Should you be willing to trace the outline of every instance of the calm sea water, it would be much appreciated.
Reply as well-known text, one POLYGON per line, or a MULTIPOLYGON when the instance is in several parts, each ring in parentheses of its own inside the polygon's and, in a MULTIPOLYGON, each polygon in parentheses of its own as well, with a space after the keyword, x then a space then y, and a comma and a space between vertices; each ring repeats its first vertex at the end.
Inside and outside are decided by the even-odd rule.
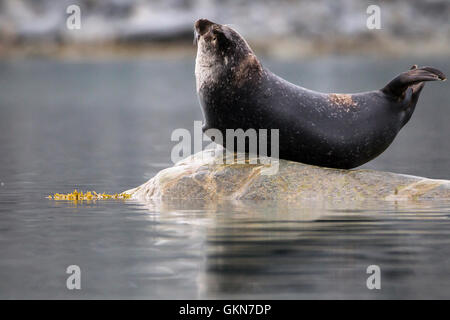
MULTIPOLYGON (((91 204, 48 201, 45 196, 54 192, 71 192, 74 188, 115 193, 137 186, 170 164, 171 132, 177 128, 193 128, 193 121, 203 119, 195 95, 194 62, 190 60, 154 60, 95 62, 59 62, 43 60, 0 62, 0 298, 316 298, 450 298, 450 202, 395 203, 303 204, 276 202, 224 202, 209 204, 195 201, 145 204, 129 201, 99 201, 91 204), (81 291, 66 290, 66 267, 77 264, 81 269, 81 291), (368 290, 366 269, 370 264, 381 267, 381 290, 368 290)), ((447 83, 431 83, 426 85, 413 118, 386 152, 363 167, 450 180, 450 91, 447 83)), ((398 73, 407 69, 414 63, 435 66, 450 75, 449 58, 405 60, 371 60, 359 58, 328 58, 290 62, 264 61, 273 71, 294 82, 312 89, 331 92, 356 92, 380 88, 398 73)))

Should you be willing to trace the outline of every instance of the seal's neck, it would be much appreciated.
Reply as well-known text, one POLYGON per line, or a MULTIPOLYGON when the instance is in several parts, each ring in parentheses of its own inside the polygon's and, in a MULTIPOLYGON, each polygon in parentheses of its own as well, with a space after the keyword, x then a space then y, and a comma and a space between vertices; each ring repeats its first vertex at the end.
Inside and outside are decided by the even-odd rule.
POLYGON ((223 57, 217 58, 203 53, 199 50, 197 53, 195 71, 197 93, 205 86, 215 86, 219 84, 222 86, 234 86, 241 87, 248 80, 252 78, 254 82, 262 73, 263 69, 253 52, 249 52, 238 59, 234 57, 223 57))
POLYGON ((218 82, 221 77, 223 67, 221 61, 212 56, 205 53, 198 49, 197 54, 195 67, 196 87, 198 93, 203 86, 210 84, 212 85, 218 82))

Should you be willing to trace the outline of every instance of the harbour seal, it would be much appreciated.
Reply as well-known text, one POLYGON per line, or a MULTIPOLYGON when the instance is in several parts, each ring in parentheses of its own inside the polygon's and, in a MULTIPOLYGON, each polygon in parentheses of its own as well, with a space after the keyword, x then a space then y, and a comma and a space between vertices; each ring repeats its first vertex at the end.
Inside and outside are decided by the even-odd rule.
POLYGON ((205 120, 203 130, 207 134, 208 129, 217 129, 225 136, 226 129, 279 129, 279 158, 320 166, 347 169, 357 167, 377 157, 390 145, 400 130, 409 120, 414 110, 425 81, 446 80, 445 74, 435 68, 414 66, 408 71, 401 73, 380 90, 351 94, 329 94, 317 92, 295 85, 281 78, 263 67, 243 37, 229 26, 214 23, 206 19, 199 19, 194 25, 197 48, 195 72, 197 92, 205 120))

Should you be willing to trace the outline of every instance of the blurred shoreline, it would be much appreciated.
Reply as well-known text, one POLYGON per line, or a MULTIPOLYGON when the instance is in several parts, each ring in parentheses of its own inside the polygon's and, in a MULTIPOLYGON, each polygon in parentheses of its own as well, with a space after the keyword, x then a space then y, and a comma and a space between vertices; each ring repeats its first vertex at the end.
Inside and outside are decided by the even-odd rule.
MULTIPOLYGON (((446 56, 450 57, 450 40, 436 39, 432 38, 411 40, 411 39, 385 37, 338 37, 326 40, 298 38, 284 38, 278 37, 262 41, 254 40, 248 42, 257 55, 263 55, 271 58, 291 60, 306 58, 341 55, 391 58, 411 57, 446 56)), ((42 42, 7 45, 0 43, 0 60, 6 60, 36 58, 48 58, 64 60, 86 60, 136 58, 159 58, 176 59, 196 56, 196 46, 188 41, 169 41, 167 42, 119 43, 115 42, 97 43, 64 43, 42 42)))
POLYGON ((332 55, 350 55, 392 57, 411 56, 450 56, 450 0, 393 0, 377 3, 370 0, 318 0, 314 1, 298 0, 235 1, 229 0, 109 0, 102 1, 84 0, 0 0, 0 59, 9 59, 35 57, 66 59, 101 59, 131 57, 159 57, 180 58, 195 55, 195 47, 192 43, 193 37, 193 22, 199 18, 207 18, 215 22, 228 24, 242 34, 257 54, 283 59, 288 59, 332 55), (79 8, 80 29, 69 29, 67 24, 71 15, 69 7, 75 5, 79 8), (379 10, 380 29, 369 29, 367 24, 371 15, 369 7, 375 5, 379 10))

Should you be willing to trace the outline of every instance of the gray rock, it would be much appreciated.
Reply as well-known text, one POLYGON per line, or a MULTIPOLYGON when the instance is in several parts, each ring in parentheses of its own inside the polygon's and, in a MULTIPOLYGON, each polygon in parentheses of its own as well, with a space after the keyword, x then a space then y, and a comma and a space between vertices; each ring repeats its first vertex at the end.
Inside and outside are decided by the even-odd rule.
MULTIPOLYGON (((291 42, 296 37, 308 39, 322 39, 322 43, 343 42, 339 39, 352 39, 369 34, 373 34, 384 39, 388 42, 406 38, 426 40, 430 38, 443 45, 439 52, 448 45, 450 4, 449 0, 434 0, 386 1, 379 5, 381 9, 382 32, 366 28, 367 6, 377 4, 369 0, 350 0, 338 2, 334 0, 304 1, 275 0, 259 1, 251 1, 155 0, 151 1, 117 0, 103 1, 81 0, 76 1, 66 0, 55 1, 51 0, 0 0, 0 36, 5 29, 14 38, 22 38, 28 40, 47 38, 54 41, 61 37, 69 42, 76 40, 89 42, 115 39, 121 41, 146 41, 169 40, 178 41, 182 39, 192 41, 193 22, 201 16, 217 22, 233 24, 248 41, 268 42, 273 45, 273 40, 284 37, 291 42), (73 33, 65 28, 65 22, 68 16, 65 9, 72 4, 78 4, 82 9, 82 32, 73 33)), ((415 41, 407 41, 408 48, 415 45, 415 41)), ((357 48, 364 44, 364 39, 360 39, 357 48)))
POLYGON ((233 163, 230 157, 224 157, 221 152, 204 151, 178 162, 174 166, 161 171, 147 182, 140 186, 124 192, 131 194, 132 198, 145 201, 160 200, 188 199, 213 200, 323 200, 327 199, 343 201, 357 201, 373 199, 382 200, 407 200, 450 199, 450 180, 439 180, 407 175, 369 170, 346 170, 318 167, 290 161, 269 159, 271 158, 257 159, 253 156, 244 163, 233 163), (279 161, 278 172, 276 162, 268 165, 268 161, 279 161))

